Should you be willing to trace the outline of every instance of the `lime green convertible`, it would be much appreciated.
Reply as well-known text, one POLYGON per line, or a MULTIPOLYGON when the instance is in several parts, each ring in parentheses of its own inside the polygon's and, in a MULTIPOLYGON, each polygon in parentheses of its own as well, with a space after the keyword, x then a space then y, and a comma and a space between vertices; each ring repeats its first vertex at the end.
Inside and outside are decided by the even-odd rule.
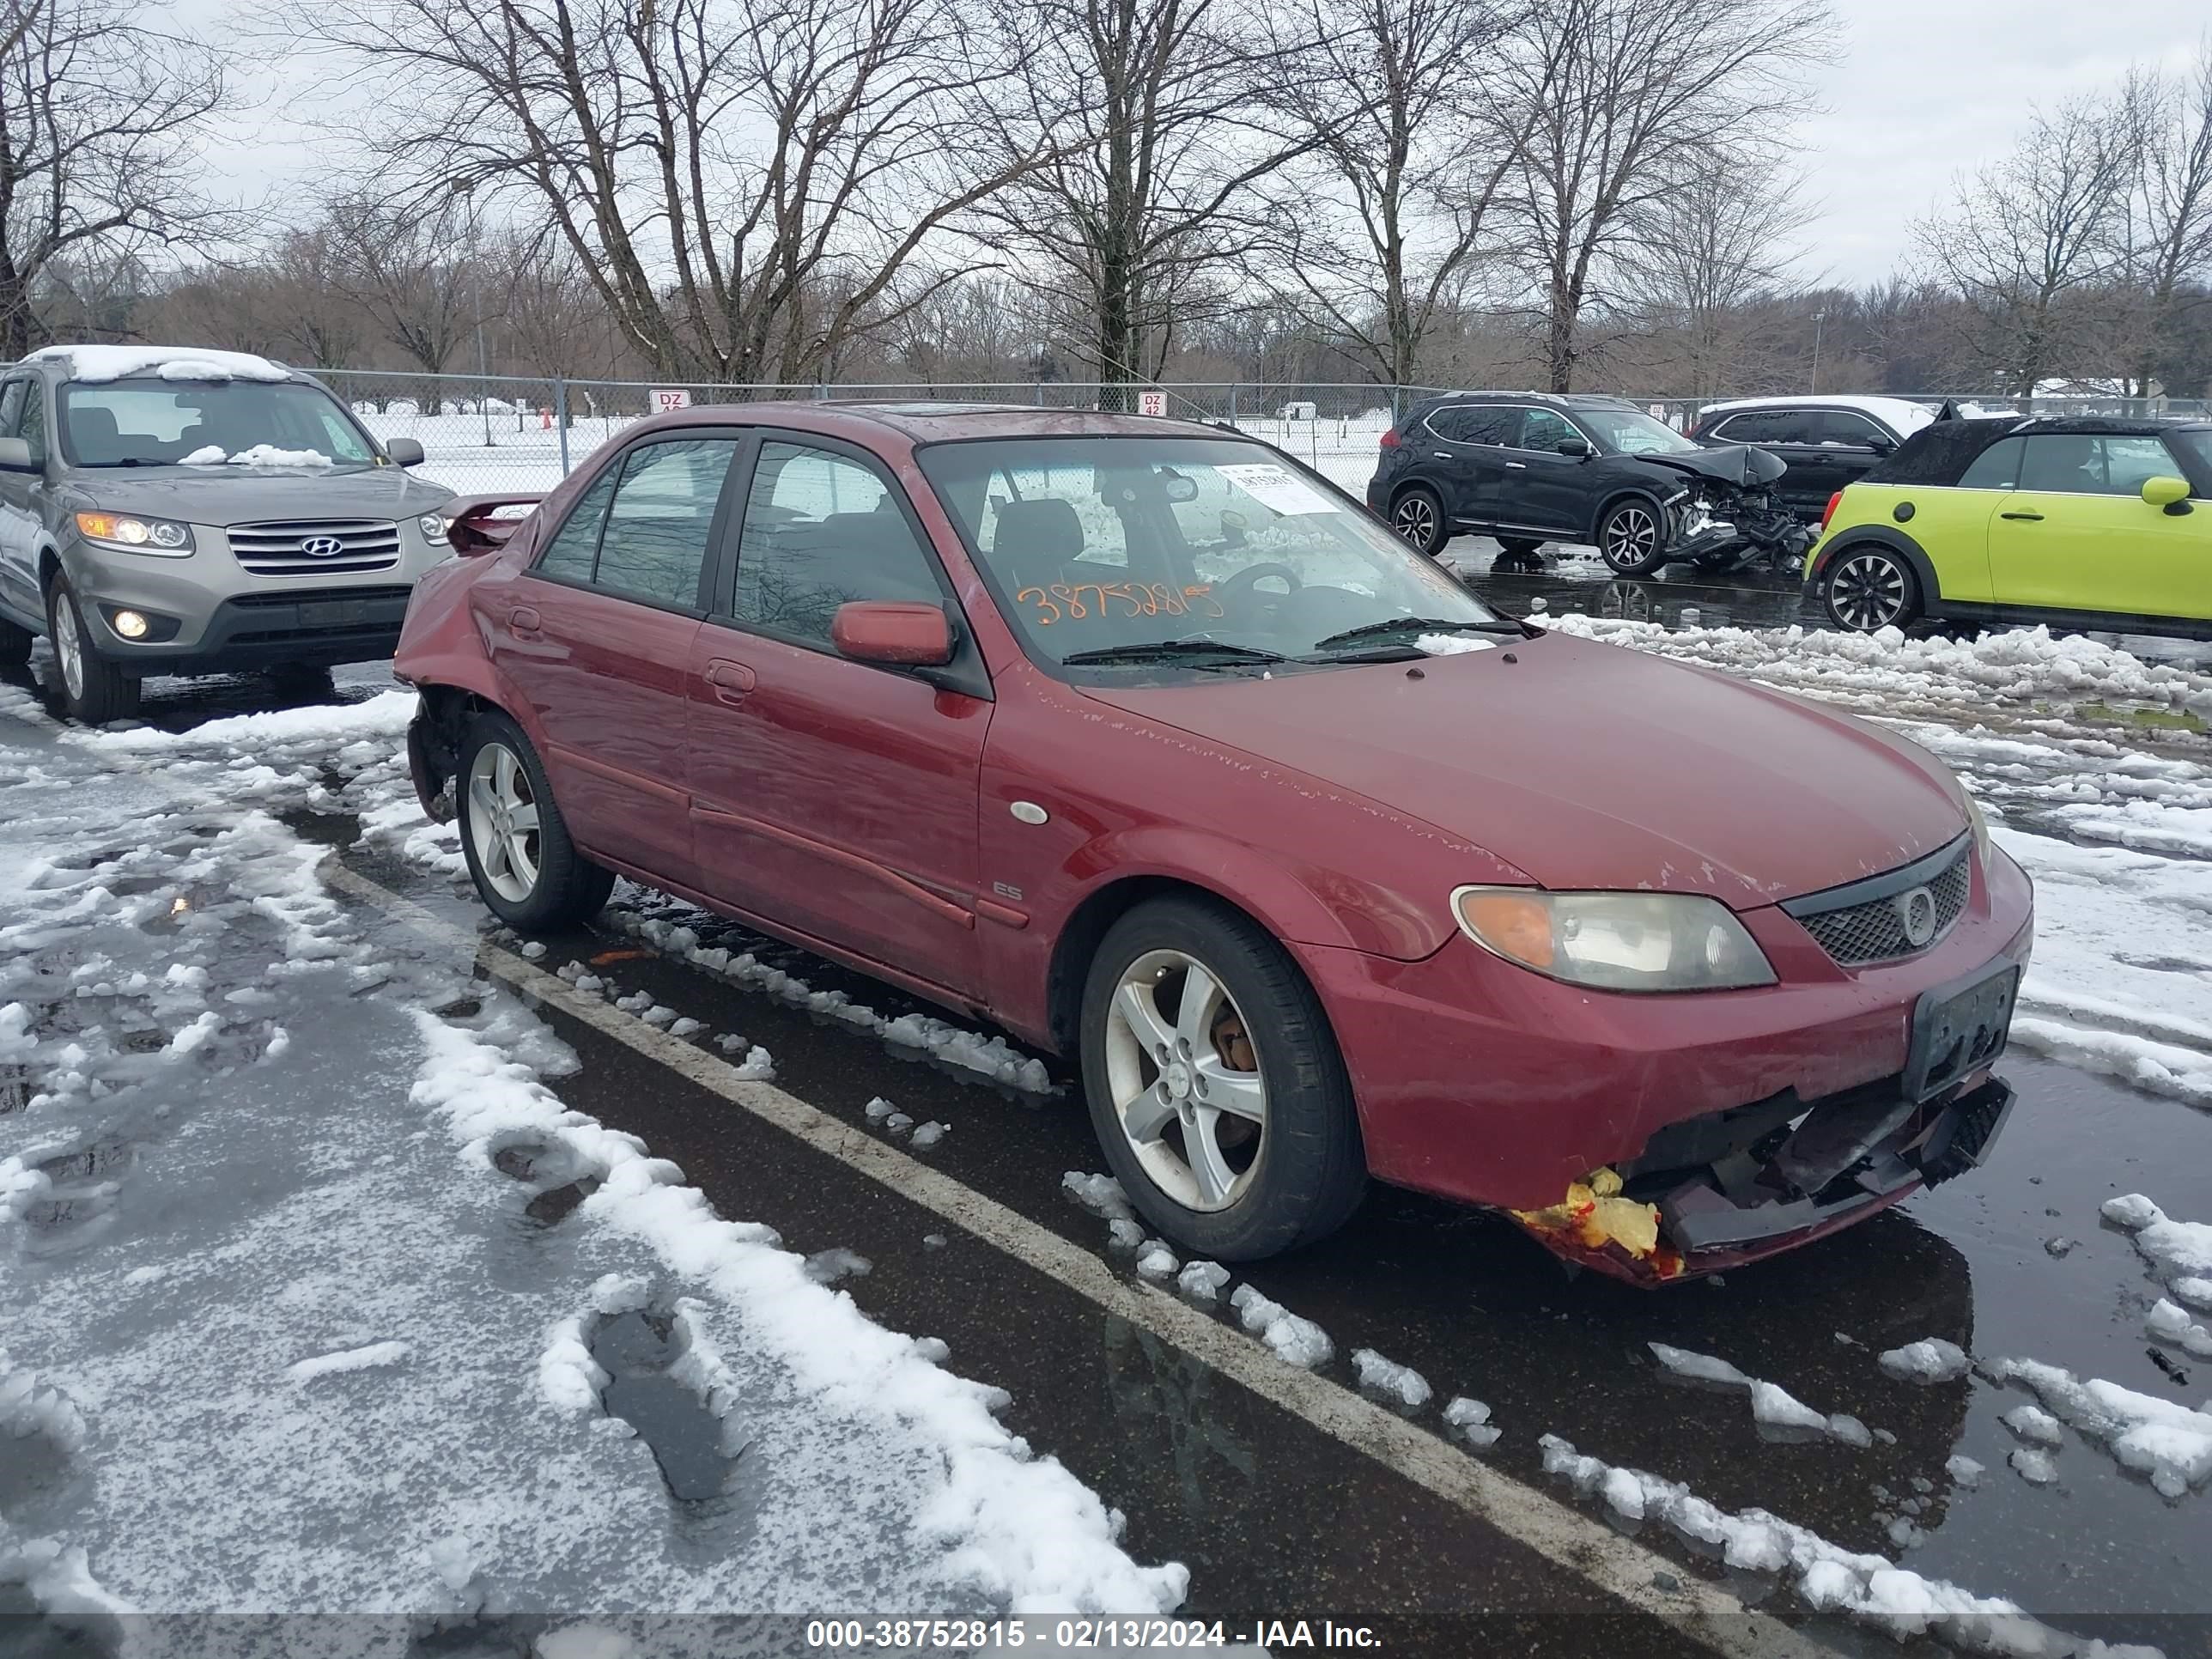
POLYGON ((1807 557, 1806 580, 1838 627, 1864 632, 1928 618, 2212 637, 2212 425, 2104 417, 1942 419, 1919 430, 1866 476, 1831 498, 1820 538, 1807 557))

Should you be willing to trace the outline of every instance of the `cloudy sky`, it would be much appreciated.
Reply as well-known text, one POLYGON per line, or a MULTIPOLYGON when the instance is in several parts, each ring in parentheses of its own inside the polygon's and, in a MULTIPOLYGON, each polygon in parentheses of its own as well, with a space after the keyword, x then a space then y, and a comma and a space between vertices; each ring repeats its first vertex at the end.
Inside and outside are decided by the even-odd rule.
MULTIPOLYGON (((2132 60, 2185 67, 2208 26, 2201 0, 1829 0, 1840 33, 1837 59, 1816 72, 1802 134, 1804 198, 1818 210, 1804 235, 1804 279, 1853 286, 1890 275, 1905 254, 1910 225, 1944 193, 1955 175, 2002 154, 2034 106, 2112 87, 2132 60)), ((240 198, 280 204, 327 142, 310 131, 308 111, 357 96, 362 89, 328 81, 328 64, 263 61, 240 77, 254 102, 208 150, 209 166, 240 198)), ((179 20, 203 27, 232 16, 234 0, 179 0, 179 20)))

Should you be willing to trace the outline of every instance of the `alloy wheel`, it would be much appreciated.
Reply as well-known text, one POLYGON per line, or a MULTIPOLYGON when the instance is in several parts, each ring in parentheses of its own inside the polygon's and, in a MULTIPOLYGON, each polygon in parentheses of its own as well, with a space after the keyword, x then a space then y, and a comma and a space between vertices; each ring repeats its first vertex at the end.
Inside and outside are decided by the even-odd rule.
POLYGON ((65 691, 73 702, 82 701, 85 683, 84 649, 73 598, 64 590, 57 592, 53 607, 53 644, 65 691))
POLYGON ((1258 1169, 1268 1122, 1268 1093, 1248 1025, 1217 975, 1198 959, 1176 949, 1146 951, 1124 970, 1108 1012, 1105 1036, 1107 1077, 1115 1118, 1146 1176, 1175 1203, 1198 1212, 1224 1210, 1245 1194, 1258 1169))
POLYGON ((477 750, 469 775, 469 831, 483 878, 505 900, 518 904, 528 900, 538 885, 540 866, 538 808, 532 793, 528 775, 512 750, 501 743, 489 742, 477 750))
POLYGON ((1906 607, 1906 584, 1905 574, 1893 561, 1882 555, 1869 553, 1855 556, 1842 562, 1831 579, 1832 605, 1838 620, 1855 630, 1871 632, 1897 622, 1906 607))
POLYGON ((1658 526, 1649 509, 1633 505, 1617 509, 1607 525, 1604 553, 1608 562, 1621 568, 1641 564, 1651 556, 1658 546, 1658 526))
POLYGON ((1393 520, 1394 527, 1401 537, 1419 550, 1426 552, 1433 544, 1437 527, 1437 514, 1431 501, 1425 495, 1416 493, 1408 495, 1397 505, 1393 520))

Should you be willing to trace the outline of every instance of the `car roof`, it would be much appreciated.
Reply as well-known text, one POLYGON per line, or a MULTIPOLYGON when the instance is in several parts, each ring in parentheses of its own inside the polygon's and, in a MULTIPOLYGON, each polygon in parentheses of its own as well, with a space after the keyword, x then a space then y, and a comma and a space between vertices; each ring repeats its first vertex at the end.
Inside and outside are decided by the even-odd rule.
POLYGON ((1484 390, 1447 392, 1425 400, 1423 407, 1441 407, 1456 404, 1480 404, 1501 403, 1579 408, 1637 408, 1635 404, 1622 398, 1603 394, 1565 394, 1533 391, 1506 391, 1484 390))
POLYGON ((1724 400, 1705 405, 1699 410, 1698 420, 1712 415, 1759 410, 1791 408, 1828 408, 1849 410, 1873 416, 1902 432, 1915 429, 1934 419, 1934 412, 1925 405, 1910 399, 1869 394, 1790 394, 1724 400))
POLYGON ((946 401, 824 400, 767 401, 701 405, 652 418, 655 427, 702 424, 773 425, 846 437, 863 443, 888 431, 915 446, 947 441, 1034 437, 1173 437, 1260 441, 1234 429, 1195 420, 1022 404, 946 401))
POLYGON ((290 368, 259 355, 201 347, 85 343, 46 346, 27 355, 15 367, 54 372, 61 380, 95 384, 150 377, 180 380, 281 382, 307 378, 290 368))

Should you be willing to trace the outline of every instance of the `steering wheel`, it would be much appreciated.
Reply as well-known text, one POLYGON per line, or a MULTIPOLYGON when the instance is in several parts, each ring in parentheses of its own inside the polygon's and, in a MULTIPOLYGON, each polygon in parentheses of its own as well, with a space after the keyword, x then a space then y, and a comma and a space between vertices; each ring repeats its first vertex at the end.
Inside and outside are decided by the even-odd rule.
POLYGON ((1231 599, 1242 599, 1255 588, 1258 580, 1272 576, 1279 576, 1286 580, 1291 592, 1296 592, 1304 584, 1297 571, 1280 562, 1266 562, 1253 565, 1236 574, 1217 587, 1212 597, 1224 603, 1231 599))

